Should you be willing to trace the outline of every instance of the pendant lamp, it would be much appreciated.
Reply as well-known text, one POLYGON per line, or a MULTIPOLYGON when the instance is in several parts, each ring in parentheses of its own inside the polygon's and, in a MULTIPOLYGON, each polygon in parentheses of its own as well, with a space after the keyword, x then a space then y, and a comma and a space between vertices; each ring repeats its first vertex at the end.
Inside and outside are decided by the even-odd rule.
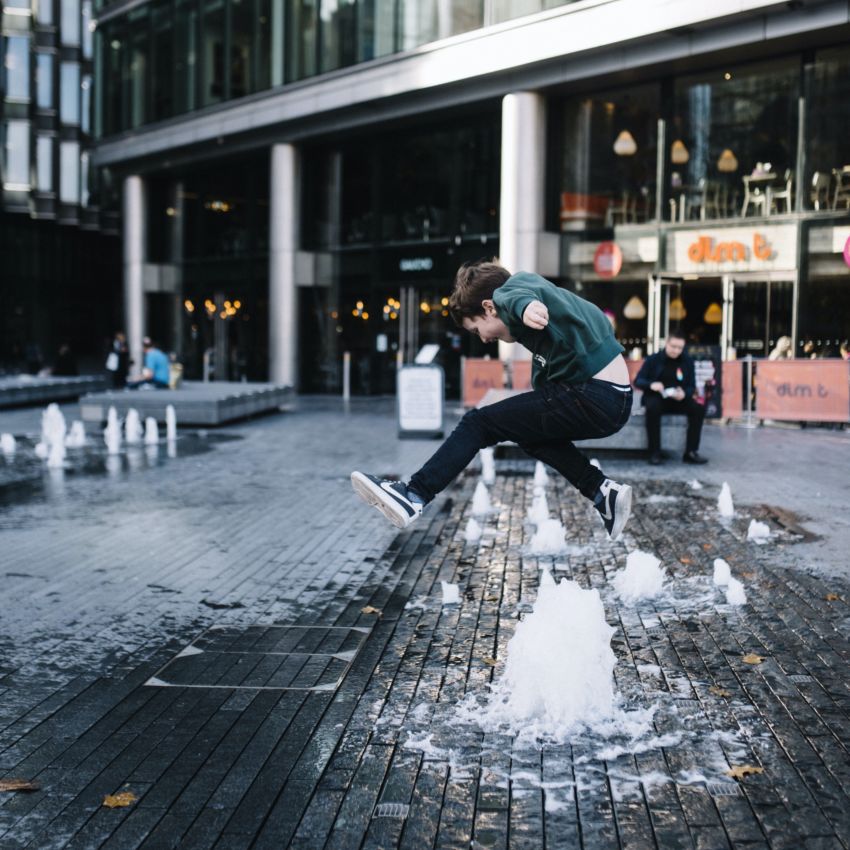
POLYGON ((706 324, 713 325, 717 325, 722 323, 722 307, 716 302, 712 302, 706 310, 703 317, 706 324))
POLYGON ((615 141, 613 147, 614 152, 619 156, 630 156, 635 154, 637 150, 637 146, 634 138, 628 130, 625 129, 620 132, 615 141))
POLYGON ((683 302, 681 298, 677 297, 672 299, 669 305, 669 318, 674 321, 681 321, 686 317, 687 313, 683 302))
POLYGON ((633 295, 626 303, 623 310, 623 315, 630 320, 641 320, 645 318, 647 314, 646 308, 641 299, 637 295, 633 295))
POLYGON ((672 143, 671 150, 671 160, 673 163, 678 165, 685 164, 689 161, 689 152, 682 140, 678 139, 672 143))
POLYGON ((731 149, 724 149, 719 158, 717 163, 717 167, 719 171, 727 173, 737 171, 738 167, 738 161, 731 149))

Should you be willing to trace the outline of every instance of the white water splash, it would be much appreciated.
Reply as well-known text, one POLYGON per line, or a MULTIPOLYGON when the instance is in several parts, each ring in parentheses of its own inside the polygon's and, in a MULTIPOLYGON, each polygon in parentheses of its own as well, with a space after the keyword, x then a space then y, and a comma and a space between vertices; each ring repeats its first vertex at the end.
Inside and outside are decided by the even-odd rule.
POLYGON ((724 481, 718 499, 718 509, 721 517, 732 517, 734 514, 734 506, 732 498, 731 490, 727 482, 724 481))
POLYGON ((660 560, 651 553, 636 550, 628 554, 625 569, 617 573, 612 583, 619 596, 628 604, 633 604, 639 600, 655 598, 662 591, 665 575, 664 571, 660 567, 660 560))

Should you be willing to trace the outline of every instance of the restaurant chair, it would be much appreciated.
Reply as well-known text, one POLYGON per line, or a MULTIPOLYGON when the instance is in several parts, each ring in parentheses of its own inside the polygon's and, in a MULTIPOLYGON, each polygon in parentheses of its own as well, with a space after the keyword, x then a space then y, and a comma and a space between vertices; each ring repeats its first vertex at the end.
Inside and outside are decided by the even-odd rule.
POLYGON ((749 176, 743 176, 744 191, 744 195, 741 213, 742 217, 747 215, 747 210, 751 204, 765 216, 769 213, 767 206, 767 196, 758 185, 751 187, 750 183, 752 178, 749 176))
POLYGON ((636 211, 637 201, 636 197, 632 197, 630 192, 626 191, 622 195, 619 205, 614 200, 610 201, 606 211, 605 222, 605 226, 610 228, 619 223, 625 224, 636 220, 636 211))
POLYGON ((792 193, 793 175, 791 169, 786 169, 784 176, 784 188, 774 190, 769 188, 770 204, 771 211, 774 211, 779 212, 779 208, 778 201, 785 201, 785 212, 790 213, 792 210, 792 193))
POLYGON ((833 175, 835 179, 835 186, 832 207, 837 210, 840 204, 844 204, 845 208, 850 210, 850 165, 847 165, 840 169, 833 169, 833 175))
POLYGON ((721 218, 725 216, 726 212, 726 202, 724 187, 718 182, 705 178, 701 178, 698 184, 700 191, 700 209, 699 218, 703 221, 714 218, 721 218))
POLYGON ((827 209, 829 205, 830 175, 824 172, 819 172, 814 172, 811 186, 810 199, 815 210, 827 209))

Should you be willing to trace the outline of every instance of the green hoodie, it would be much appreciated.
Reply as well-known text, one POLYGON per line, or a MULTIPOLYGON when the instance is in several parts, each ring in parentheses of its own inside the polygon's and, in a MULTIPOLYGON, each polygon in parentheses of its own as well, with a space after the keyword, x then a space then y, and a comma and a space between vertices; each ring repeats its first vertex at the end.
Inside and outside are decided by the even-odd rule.
POLYGON ((532 386, 537 389, 547 382, 580 383, 588 380, 624 351, 623 347, 616 341, 611 324, 599 308, 571 292, 557 286, 534 273, 520 272, 512 276, 492 294, 498 315, 508 328, 512 337, 532 352, 532 386), (533 330, 522 323, 522 316, 528 304, 535 300, 541 301, 549 310, 549 322, 545 330, 533 330))

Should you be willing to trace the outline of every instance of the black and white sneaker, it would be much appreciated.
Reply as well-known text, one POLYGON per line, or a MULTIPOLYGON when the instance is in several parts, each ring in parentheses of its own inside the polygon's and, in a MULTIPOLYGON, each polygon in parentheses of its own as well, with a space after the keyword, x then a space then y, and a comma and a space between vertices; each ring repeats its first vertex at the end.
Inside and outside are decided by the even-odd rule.
POLYGON ((421 515, 423 507, 422 502, 412 498, 406 485, 402 481, 383 480, 371 475, 356 471, 351 473, 351 483, 356 494, 368 504, 377 508, 397 527, 405 528, 421 515))
POLYGON ((601 485, 594 503, 603 520, 606 529, 612 541, 617 541, 630 516, 632 499, 632 486, 618 483, 610 479, 605 479, 601 485))

